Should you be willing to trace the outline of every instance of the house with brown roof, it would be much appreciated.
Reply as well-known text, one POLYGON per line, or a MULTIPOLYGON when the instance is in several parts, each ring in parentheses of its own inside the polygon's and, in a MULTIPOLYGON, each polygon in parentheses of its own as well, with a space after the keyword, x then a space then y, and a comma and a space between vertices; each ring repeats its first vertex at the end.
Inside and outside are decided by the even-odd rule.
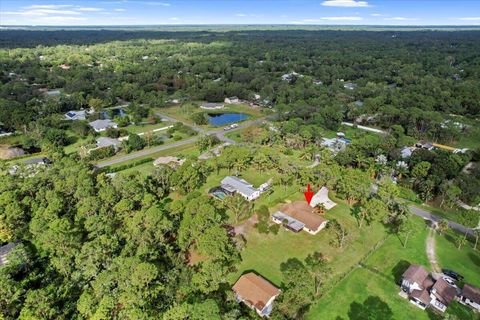
POLYGON ((430 305, 440 311, 444 313, 448 305, 452 302, 456 295, 456 289, 452 286, 446 282, 444 278, 439 278, 432 287, 430 291, 430 299, 431 297, 430 305))
POLYGON ((407 294, 410 301, 412 303, 423 310, 430 306, 438 311, 444 312, 450 303, 453 301, 457 294, 457 286, 447 277, 443 276, 433 278, 423 266, 417 265, 410 265, 408 269, 402 274, 401 289, 407 294))
POLYGON ((432 284, 433 286, 433 281, 430 277, 428 272, 423 266, 419 265, 410 265, 408 269, 403 273, 402 278, 401 287, 403 291, 409 294, 409 301, 424 310, 430 303, 430 297, 428 289, 432 284))
POLYGON ((460 295, 459 300, 460 303, 467 305, 477 310, 478 311, 480 311, 480 288, 478 288, 474 286, 469 284, 465 284, 460 295))
POLYGON ((262 317, 269 316, 273 308, 273 303, 276 297, 280 294, 280 290, 262 277, 251 272, 241 276, 232 288, 236 296, 237 302, 242 302, 254 310, 262 317))
POLYGON ((296 201, 296 202, 285 204, 283 208, 272 215, 272 219, 275 223, 283 225, 286 229, 296 232, 303 230, 313 235, 317 234, 321 230, 326 226, 328 220, 314 213, 313 214, 313 209, 306 201, 296 201))

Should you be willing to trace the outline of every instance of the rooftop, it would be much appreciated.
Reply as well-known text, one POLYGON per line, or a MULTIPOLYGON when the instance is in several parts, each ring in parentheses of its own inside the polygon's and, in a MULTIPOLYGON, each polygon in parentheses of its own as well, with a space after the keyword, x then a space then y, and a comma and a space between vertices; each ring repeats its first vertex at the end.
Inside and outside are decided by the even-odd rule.
POLYGON ((469 284, 465 284, 462 290, 462 296, 469 299, 470 300, 475 302, 478 304, 480 304, 480 289, 469 284))
POLYGON ((15 243, 9 243, 5 245, 0 247, 0 266, 2 266, 8 263, 7 255, 13 248, 17 246, 17 244, 15 243))
POLYGON ((280 290, 274 286, 262 277, 252 272, 247 274, 242 275, 234 285, 232 289, 238 295, 249 305, 254 306, 258 310, 263 310, 269 301, 280 293, 280 290))
POLYGON ((287 204, 282 208, 281 212, 299 221, 305 225, 308 229, 312 230, 316 230, 327 220, 320 216, 313 213, 313 209, 307 202, 303 201, 297 201, 292 203, 287 204))
POLYGON ((403 274, 403 278, 409 281, 410 282, 415 282, 418 284, 423 285, 424 282, 427 278, 429 274, 428 272, 423 266, 419 265, 413 265, 413 264, 409 266, 409 267, 403 274))
POLYGON ((227 191, 234 192, 238 192, 246 196, 251 196, 257 191, 259 191, 257 189, 253 188, 253 186, 246 181, 237 177, 231 176, 226 176, 221 182, 222 188, 226 189, 227 191))

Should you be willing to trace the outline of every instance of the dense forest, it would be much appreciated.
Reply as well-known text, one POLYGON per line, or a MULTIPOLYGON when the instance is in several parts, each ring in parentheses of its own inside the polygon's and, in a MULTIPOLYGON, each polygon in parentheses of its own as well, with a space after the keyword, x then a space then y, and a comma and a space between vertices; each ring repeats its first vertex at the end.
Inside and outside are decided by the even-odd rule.
MULTIPOLYGON (((441 197, 443 206, 453 207, 459 199, 471 204, 480 202, 480 169, 462 170, 469 162, 479 162, 478 150, 456 154, 446 151, 417 149, 409 159, 403 159, 399 150, 422 139, 454 145, 462 136, 479 137, 480 95, 480 31, 380 31, 266 31, 192 32, 96 30, 44 31, 2 30, 0 36, 0 128, 14 134, 22 148, 45 152, 54 164, 34 174, 0 174, 0 243, 19 242, 8 266, 0 269, 0 319, 254 319, 255 312, 236 302, 227 280, 239 261, 244 239, 230 236, 228 218, 233 210, 246 217, 254 210, 241 197, 221 203, 198 191, 208 177, 221 169, 235 172, 249 167, 281 173, 272 183, 285 188, 320 180, 350 205, 357 205, 360 224, 375 219, 409 235, 404 208, 395 201, 399 196, 426 201, 441 197), (147 177, 130 173, 112 178, 75 153, 67 156, 62 148, 70 144, 71 131, 82 138, 94 134, 86 122, 65 121, 63 114, 71 110, 103 110, 126 102, 132 124, 152 117, 174 99, 183 102, 220 102, 231 96, 254 102, 278 114, 273 131, 265 125, 242 135, 247 146, 227 148, 222 157, 205 163, 190 157, 176 170, 162 165, 147 177), (345 151, 334 155, 320 147, 326 131, 336 132, 344 121, 372 126, 386 131, 386 135, 357 135, 345 151), (323 161, 317 169, 296 166, 267 148, 285 156, 302 152, 302 160, 312 161, 319 152, 323 161), (193 252, 208 259, 190 266, 189 255, 193 252), (372 180, 378 185, 379 193, 370 198, 372 180), (47 89, 59 89, 59 96, 45 95, 47 89), (398 180, 398 187, 387 181, 392 177, 398 180)), ((323 260, 309 257, 304 264, 284 267, 284 292, 273 315, 273 319, 294 319, 312 302, 319 289, 309 285, 327 272, 323 260)), ((146 144, 132 135, 128 146, 137 151, 146 144)), ((198 144, 204 150, 219 142, 203 137, 198 144)), ((174 129, 193 135, 192 130, 178 123, 174 129)), ((471 210, 465 213, 465 223, 476 220, 471 210)), ((259 223, 266 233, 273 231, 259 223)))

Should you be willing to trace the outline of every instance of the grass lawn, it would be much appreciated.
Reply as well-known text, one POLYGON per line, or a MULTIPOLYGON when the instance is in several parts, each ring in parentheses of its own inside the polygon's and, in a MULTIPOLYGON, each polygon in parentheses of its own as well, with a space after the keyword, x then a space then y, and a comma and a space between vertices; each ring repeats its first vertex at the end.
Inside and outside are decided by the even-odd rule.
MULTIPOLYGON (((418 231, 408 240, 407 247, 403 248, 403 240, 394 235, 390 236, 381 247, 370 256, 363 264, 352 271, 345 279, 341 281, 331 290, 326 293, 317 303, 312 305, 307 315, 306 319, 370 319, 364 316, 360 317, 359 312, 380 315, 372 319, 440 319, 435 315, 416 307, 398 295, 400 290, 396 282, 411 263, 424 265, 427 269, 431 269, 425 250, 425 243, 428 232, 422 219, 414 217, 418 231)), ((444 242, 450 242, 443 237, 437 236, 437 249, 440 263, 443 267, 443 261, 442 257, 444 253, 448 255, 448 259, 462 263, 466 263, 465 269, 458 267, 458 272, 464 272, 466 277, 479 270, 473 259, 466 259, 469 255, 469 250, 459 251, 452 245, 446 247, 447 251, 442 252, 439 247, 444 247, 444 242)), ((476 319, 468 308, 453 302, 447 310, 448 313, 456 314, 460 319, 476 319)))
MULTIPOLYGON (((330 262, 333 272, 332 282, 336 281, 338 276, 345 272, 355 264, 379 241, 384 237, 384 228, 377 224, 362 230, 358 230, 356 220, 351 216, 349 207, 345 204, 341 203, 325 215, 327 219, 336 219, 351 230, 350 245, 343 249, 336 248, 330 245, 330 235, 326 230, 322 230, 316 235, 311 235, 305 232, 294 233, 281 228, 277 235, 271 234, 266 235, 260 234, 254 229, 249 230, 246 237, 247 243, 241 254, 242 260, 236 273, 232 274, 229 280, 233 282, 243 273, 249 270, 254 270, 275 284, 280 285, 282 281, 282 275, 280 269, 280 264, 291 258, 305 259, 307 255, 318 251, 324 254, 330 262)), ((301 193, 296 193, 290 200, 301 197, 301 193)), ((272 208, 271 213, 276 209, 272 208)))
MULTIPOLYGON (((136 158, 132 160, 123 162, 109 167, 113 169, 117 168, 121 168, 132 163, 138 162, 140 160, 149 158, 154 159, 163 156, 169 156, 171 155, 184 157, 187 156, 198 156, 198 150, 195 145, 195 143, 191 143, 160 151, 152 154, 136 158)), ((144 163, 127 169, 116 171, 121 173, 136 171, 146 175, 153 172, 154 168, 153 162, 144 163)))
MULTIPOLYGON (((162 122, 154 124, 149 124, 131 125, 127 127, 123 128, 126 129, 128 132, 133 133, 137 133, 135 134, 147 132, 154 130, 166 127, 173 125, 171 124, 173 123, 165 121, 167 122, 162 122)), ((166 132, 166 130, 164 131, 159 131, 162 132, 166 132)))
POLYGON ((454 235, 450 232, 443 236, 436 236, 436 250, 437 258, 441 267, 444 268, 453 270, 459 273, 465 277, 465 282, 480 287, 480 244, 475 251, 473 248, 473 244, 469 242, 459 250, 454 243, 454 239, 453 236, 462 236, 458 234, 454 235))

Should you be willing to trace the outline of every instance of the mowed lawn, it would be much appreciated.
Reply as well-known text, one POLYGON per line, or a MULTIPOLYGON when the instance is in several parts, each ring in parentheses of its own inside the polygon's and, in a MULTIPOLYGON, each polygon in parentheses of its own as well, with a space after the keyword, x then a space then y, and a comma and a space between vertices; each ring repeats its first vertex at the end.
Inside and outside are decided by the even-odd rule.
POLYGON ((241 252, 242 259, 237 272, 229 279, 232 283, 243 273, 249 271, 255 271, 279 287, 282 282, 281 264, 291 258, 296 258, 302 261, 309 255, 317 251, 325 255, 330 262, 333 277, 332 282, 336 281, 336 277, 345 272, 354 265, 379 241, 385 236, 384 228, 380 225, 376 224, 362 230, 358 229, 356 220, 350 214, 350 208, 345 204, 341 203, 325 215, 327 219, 336 219, 351 230, 350 245, 343 249, 333 247, 330 243, 331 237, 327 230, 322 230, 316 235, 311 235, 305 232, 296 233, 280 228, 278 235, 270 234, 266 235, 260 234, 253 227, 249 230, 246 237, 247 243, 245 249, 241 252))
MULTIPOLYGON (((431 270, 430 264, 427 257, 425 248, 428 231, 423 220, 415 218, 417 229, 416 233, 408 240, 406 248, 402 247, 404 239, 391 235, 380 248, 371 255, 363 264, 359 266, 315 303, 311 307, 305 319, 371 319, 364 314, 375 314, 381 316, 373 319, 421 319, 430 320, 439 318, 429 312, 423 311, 398 295, 400 289, 396 282, 400 279, 402 274, 410 264, 420 264, 431 270)), ((465 269, 459 268, 459 272, 467 269, 471 272, 465 272, 466 276, 476 272, 479 278, 479 266, 467 261, 469 250, 463 251, 449 251, 439 250, 439 246, 444 246, 444 241, 449 242, 443 237, 437 235, 437 250, 448 254, 450 260, 465 264, 465 269)), ((456 315, 461 319, 477 319, 469 309, 457 303, 452 303, 446 311, 456 315)), ((452 249, 448 246, 448 250, 452 249)))
MULTIPOLYGON (((436 252, 438 261, 441 267, 444 268, 453 270, 459 273, 465 277, 465 282, 476 286, 480 288, 480 244, 475 251, 471 242, 469 242, 459 250, 454 243, 451 233, 448 233, 444 236, 436 236, 436 252)), ((457 236, 461 236, 458 233, 457 236)))

